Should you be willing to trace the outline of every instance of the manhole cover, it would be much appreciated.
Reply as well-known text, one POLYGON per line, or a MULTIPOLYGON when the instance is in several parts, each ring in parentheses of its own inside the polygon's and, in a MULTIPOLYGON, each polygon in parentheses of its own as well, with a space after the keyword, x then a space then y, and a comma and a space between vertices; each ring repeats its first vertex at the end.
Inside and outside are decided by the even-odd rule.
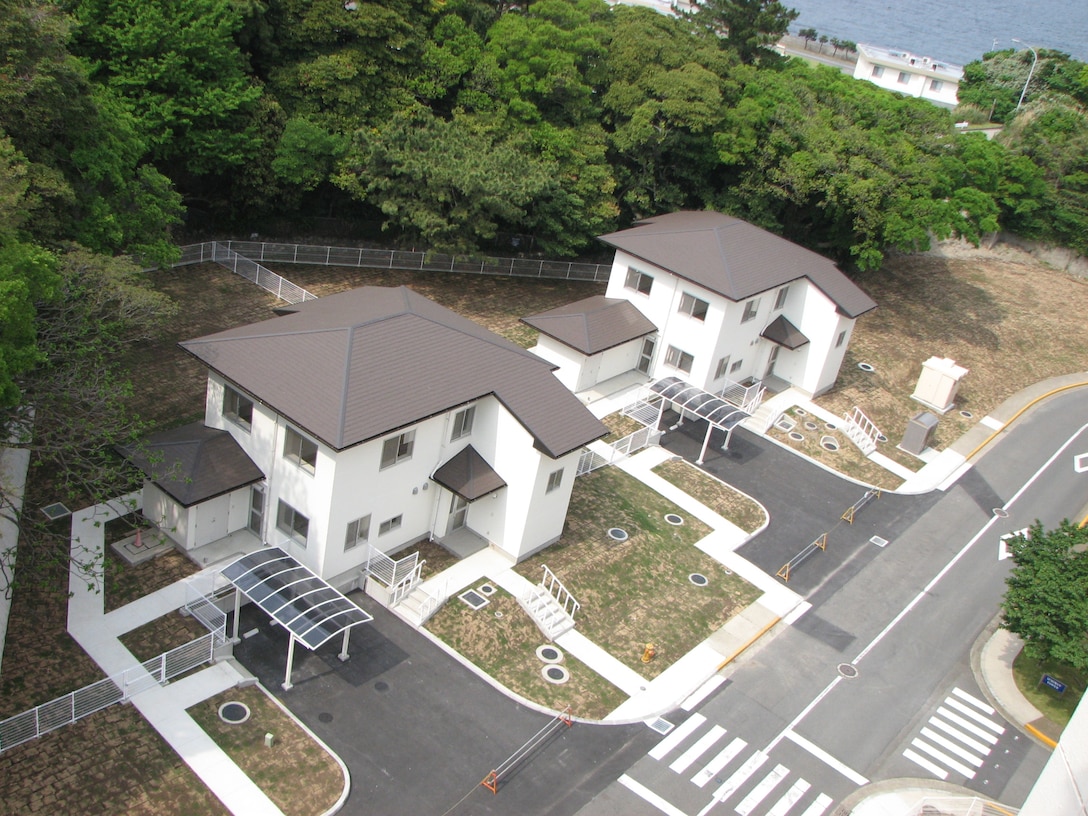
POLYGON ((613 541, 622 542, 628 540, 629 536, 626 530, 614 527, 607 530, 607 534, 613 541))
POLYGON ((477 591, 483 595, 490 596, 496 592, 496 588, 490 584, 485 584, 480 586, 477 591))
POLYGON ((804 426, 807 430, 814 431, 818 428, 817 423, 810 420, 804 422, 804 426))
POLYGON ((883 442, 888 442, 888 438, 885 435, 881 433, 882 434, 878 434, 876 438, 878 442, 884 443, 883 442))
POLYGON ((693 584, 697 586, 705 586, 709 583, 708 579, 705 575, 698 573, 693 573, 688 576, 688 580, 693 584))
POLYGON ((863 371, 870 373, 875 371, 875 367, 869 363, 863 362, 858 363, 858 368, 863 371))
POLYGON ((805 438, 803 434, 796 432, 792 432, 788 435, 791 440, 797 441, 803 441, 805 438))
POLYGON ((679 526, 684 523, 684 519, 677 514, 669 513, 664 515, 665 521, 671 525, 675 526, 679 526))
POLYGON ((502 618, 504 613, 501 611, 497 611, 493 614, 496 619, 500 619, 502 618))
POLYGON ((667 734, 674 728, 674 724, 663 718, 659 717, 651 721, 647 722, 648 727, 662 735, 667 734))
POLYGON ((475 590, 469 590, 457 596, 460 600, 474 610, 478 610, 489 604, 489 600, 475 590))
POLYGON ((384 692, 389 689, 389 685, 384 681, 376 681, 373 687, 376 691, 380 692, 384 692))
POLYGON ((567 669, 563 666, 551 664, 542 668, 541 673, 544 679, 548 682, 554 684, 564 684, 569 681, 570 675, 567 669))
POLYGON ((882 548, 887 546, 890 541, 878 535, 874 535, 869 539, 870 543, 882 548))
POLYGON ((828 422, 826 423, 825 424, 825 428, 830 431, 833 431, 837 429, 837 427, 834 423, 828 422))
POLYGON ((794 413, 798 416, 807 416, 807 411, 799 407, 794 408, 794 413))
POLYGON ((549 645, 542 645, 536 649, 536 655, 542 661, 549 664, 560 663, 563 659, 563 653, 557 647, 549 645))
POLYGON ((327 724, 332 723, 334 718, 331 713, 323 712, 318 715, 318 719, 320 723, 327 724))
POLYGON ((969 418, 973 418, 973 413, 967 410, 961 410, 959 413, 961 417, 971 419, 969 418))
POLYGON ((218 715, 222 721, 231 724, 239 724, 248 720, 250 716, 250 710, 246 705, 240 702, 228 702, 221 705, 218 710, 218 715))
POLYGON ((41 512, 51 521, 56 521, 71 516, 71 511, 63 504, 58 502, 52 503, 41 508, 41 512))
POLYGON ((821 437, 820 443, 823 448, 829 451, 838 451, 840 447, 839 443, 834 437, 828 436, 821 437))
POLYGON ((843 663, 838 665, 837 669, 840 675, 849 679, 856 678, 858 675, 858 669, 853 664, 847 663, 843 663))

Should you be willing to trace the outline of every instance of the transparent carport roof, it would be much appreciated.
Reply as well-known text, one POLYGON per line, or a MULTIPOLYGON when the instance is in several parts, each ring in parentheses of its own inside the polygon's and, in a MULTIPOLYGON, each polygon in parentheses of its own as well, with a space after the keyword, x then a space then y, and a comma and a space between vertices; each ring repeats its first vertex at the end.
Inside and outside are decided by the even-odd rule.
MULTIPOLYGON (((289 654, 284 688, 289 690, 294 642, 298 640, 311 650, 315 650, 334 636, 343 633, 344 637, 340 658, 346 661, 348 637, 351 627, 374 620, 370 615, 279 547, 261 549, 240 558, 223 569, 223 576, 290 633, 289 654)), ((237 641, 240 599, 237 594, 233 634, 237 641)))
POLYGON ((664 400, 674 405, 681 415, 681 423, 686 412, 707 421, 708 425, 701 452, 697 464, 703 463, 712 430, 718 427, 726 432, 726 441, 723 448, 727 450, 733 429, 749 416, 746 412, 719 396, 706 391, 675 377, 667 377, 650 384, 650 391, 661 396, 664 400))

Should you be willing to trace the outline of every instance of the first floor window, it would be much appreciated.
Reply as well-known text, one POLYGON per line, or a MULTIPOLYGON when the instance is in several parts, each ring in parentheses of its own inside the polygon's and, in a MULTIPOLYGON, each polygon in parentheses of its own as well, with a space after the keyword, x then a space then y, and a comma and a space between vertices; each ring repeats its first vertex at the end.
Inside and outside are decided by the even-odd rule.
POLYGON ((363 543, 367 542, 371 520, 370 514, 359 519, 349 522, 346 532, 344 550, 348 551, 363 543))
POLYGON ((402 514, 398 514, 398 515, 381 522, 379 528, 379 536, 384 535, 401 527, 402 521, 402 514))
POLYGON ((453 427, 451 435, 451 442, 468 435, 471 433, 474 420, 475 406, 471 406, 458 412, 455 416, 453 422, 453 427))
POLYGON ((909 84, 911 74, 904 71, 900 71, 898 75, 897 82, 900 84, 909 84))
POLYGON ((933 92, 941 92, 943 88, 943 81, 935 79, 932 79, 930 85, 930 90, 933 92))
POLYGON ((872 71, 872 78, 879 78, 883 76, 885 71, 884 66, 874 65, 872 71))
POLYGON ((841 347, 845 341, 847 332, 845 330, 840 332, 837 338, 836 343, 836 348, 841 347))
POLYGON ((563 469, 555 470, 549 475, 548 484, 547 482, 546 492, 549 493, 559 488, 562 483, 563 469))
POLYGON ((384 469, 405 460, 411 459, 414 446, 414 429, 384 440, 380 468, 384 469))
POLYGON ((651 291, 653 280, 652 276, 633 267, 629 267, 625 282, 625 287, 646 295, 649 295, 651 291))
POLYGON ((237 390, 228 385, 224 389, 222 410, 225 417, 247 430, 251 429, 253 414, 253 402, 237 390))
POLYGON ((293 507, 281 499, 278 504, 277 519, 277 529, 287 535, 300 544, 305 548, 307 542, 309 519, 293 507))
POLYGON ((730 356, 727 355, 719 359, 716 368, 714 379, 721 379, 729 372, 730 356))
POLYGON ((741 367, 743 363, 743 360, 736 360, 730 367, 730 373, 734 373, 738 371, 741 367))
POLYGON ((759 298, 755 298, 745 303, 744 310, 741 320, 742 323, 748 322, 757 316, 760 301, 759 298))
POLYGON ((671 346, 667 349, 665 360, 666 364, 687 373, 691 372, 693 364, 693 355, 671 346))
POLYGON ((287 427, 285 434, 284 449, 284 457, 294 462, 303 469, 311 473, 315 472, 318 448, 316 442, 307 438, 293 428, 287 427))

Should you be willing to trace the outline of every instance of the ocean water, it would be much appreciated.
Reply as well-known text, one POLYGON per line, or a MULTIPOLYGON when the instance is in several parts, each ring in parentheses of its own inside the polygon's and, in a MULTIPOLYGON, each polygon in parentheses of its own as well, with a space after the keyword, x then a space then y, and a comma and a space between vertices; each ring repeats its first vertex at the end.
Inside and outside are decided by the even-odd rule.
POLYGON ((792 34, 802 28, 814 28, 822 35, 856 42, 905 50, 915 54, 962 65, 977 59, 992 48, 996 39, 998 48, 1024 47, 1011 41, 1014 37, 1037 49, 1043 47, 1062 51, 1081 61, 1088 62, 1088 0, 915 0, 908 2, 885 0, 783 0, 784 4, 801 12, 791 27, 792 34))

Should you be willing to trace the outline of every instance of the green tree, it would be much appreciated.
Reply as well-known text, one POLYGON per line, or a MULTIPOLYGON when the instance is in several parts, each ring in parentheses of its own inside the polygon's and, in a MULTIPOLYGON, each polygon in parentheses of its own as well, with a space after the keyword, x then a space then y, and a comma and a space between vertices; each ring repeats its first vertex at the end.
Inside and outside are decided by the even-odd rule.
POLYGON ((806 51, 810 42, 817 40, 819 35, 816 29, 811 27, 798 30, 798 36, 804 40, 806 51))
POLYGON ((1006 580, 1007 587, 1002 606, 1004 627, 1023 638, 1025 652, 1036 660, 1052 660, 1069 665, 1081 671, 1088 670, 1088 529, 1064 520, 1057 528, 1046 531, 1038 521, 1030 527, 1027 534, 1009 540, 1009 546, 1015 566, 1006 580))
POLYGON ((777 56, 767 48, 774 44, 787 33, 790 23, 797 19, 799 12, 786 6, 778 0, 707 0, 698 4, 698 8, 690 17, 695 24, 722 36, 724 45, 737 53, 743 63, 749 64, 777 56))

